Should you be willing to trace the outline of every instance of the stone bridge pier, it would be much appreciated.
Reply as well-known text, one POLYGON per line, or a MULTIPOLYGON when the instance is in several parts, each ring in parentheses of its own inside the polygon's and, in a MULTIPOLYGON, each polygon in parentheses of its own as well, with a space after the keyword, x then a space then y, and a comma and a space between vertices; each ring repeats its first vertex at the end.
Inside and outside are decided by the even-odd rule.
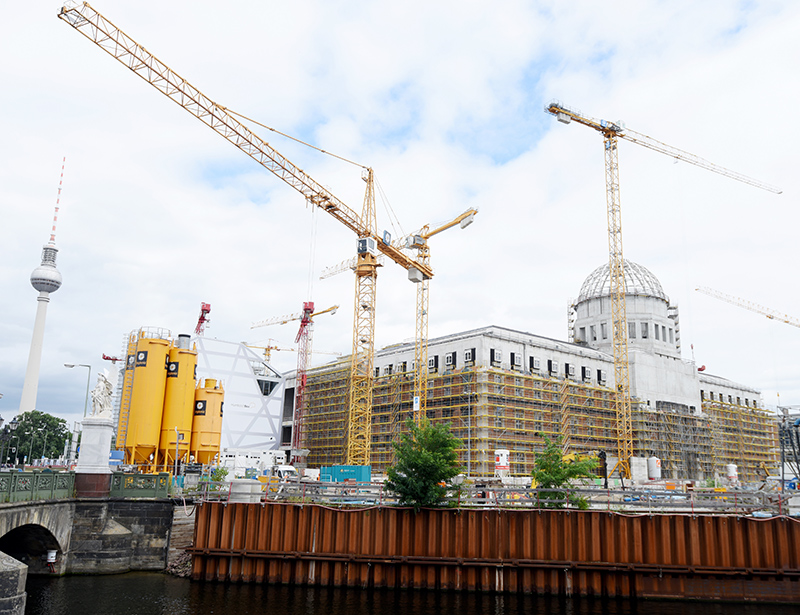
POLYGON ((174 505, 170 499, 142 500, 115 498, 99 499, 77 499, 46 502, 25 502, 0 504, 0 551, 27 565, 29 574, 103 574, 120 573, 135 570, 162 570, 166 565, 174 505), (54 552, 55 557, 48 562, 48 552, 54 552))

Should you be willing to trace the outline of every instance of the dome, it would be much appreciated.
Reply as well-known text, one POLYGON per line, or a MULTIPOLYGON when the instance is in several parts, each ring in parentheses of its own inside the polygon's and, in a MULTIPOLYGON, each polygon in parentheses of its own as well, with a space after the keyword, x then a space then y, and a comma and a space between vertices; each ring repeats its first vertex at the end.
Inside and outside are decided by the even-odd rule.
MULTIPOLYGON (((669 302, 669 300, 657 278, 647 268, 628 260, 624 260, 626 295, 640 295, 654 297, 669 302)), ((607 263, 596 269, 587 277, 582 286, 577 302, 581 302, 593 298, 610 296, 609 264, 607 263)))

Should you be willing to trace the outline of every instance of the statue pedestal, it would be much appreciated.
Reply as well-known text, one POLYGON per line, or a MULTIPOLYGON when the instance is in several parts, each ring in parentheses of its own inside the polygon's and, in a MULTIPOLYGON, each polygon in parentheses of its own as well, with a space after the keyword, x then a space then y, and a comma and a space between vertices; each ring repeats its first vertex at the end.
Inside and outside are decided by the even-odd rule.
POLYGON ((85 418, 82 422, 82 434, 78 462, 76 468, 75 486, 77 497, 107 497, 110 490, 112 472, 109 466, 109 458, 113 433, 113 419, 104 417, 94 416, 85 418))

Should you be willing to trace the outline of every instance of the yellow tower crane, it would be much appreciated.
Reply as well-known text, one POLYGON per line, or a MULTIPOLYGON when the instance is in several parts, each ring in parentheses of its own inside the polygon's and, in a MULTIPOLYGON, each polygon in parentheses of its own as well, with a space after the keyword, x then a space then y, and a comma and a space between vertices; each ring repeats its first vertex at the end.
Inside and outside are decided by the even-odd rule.
POLYGON ((622 238, 617 141, 623 139, 722 175, 777 194, 782 192, 777 188, 714 164, 693 154, 668 145, 643 134, 628 129, 620 122, 613 122, 591 118, 558 102, 553 102, 544 108, 560 122, 567 124, 573 121, 598 131, 602 135, 604 143, 609 256, 609 275, 612 316, 612 340, 616 391, 615 404, 619 460, 611 473, 618 471, 620 476, 630 479, 630 459, 633 453, 633 437, 628 366, 628 340, 625 298, 625 279, 622 238))
POLYGON ((433 271, 427 266, 410 258, 385 237, 379 237, 376 228, 374 200, 374 178, 372 169, 365 169, 364 180, 368 183, 361 216, 236 119, 233 112, 216 103, 158 59, 85 2, 62 7, 57 16, 264 167, 303 195, 307 202, 320 208, 356 234, 358 238, 353 346, 351 366, 351 392, 347 418, 348 432, 344 458, 346 464, 369 465, 371 436, 372 370, 374 355, 375 289, 377 274, 377 251, 382 253, 407 270, 411 281, 433 277, 433 271))
POLYGON ((707 287, 699 287, 695 290, 710 296, 751 311, 765 316, 770 319, 779 321, 800 328, 800 319, 795 318, 777 311, 734 296, 729 295, 707 287))
MULTIPOLYGON (((419 425, 422 418, 426 415, 428 370, 428 321, 429 299, 429 281, 426 277, 417 284, 416 307, 415 360, 413 413, 415 423, 419 425)), ((428 239, 446 230, 458 225, 463 229, 472 223, 479 210, 471 208, 449 222, 432 230, 429 225, 424 226, 417 232, 410 235, 398 243, 417 251, 417 261, 429 267, 430 263, 430 249, 428 243, 428 239)))

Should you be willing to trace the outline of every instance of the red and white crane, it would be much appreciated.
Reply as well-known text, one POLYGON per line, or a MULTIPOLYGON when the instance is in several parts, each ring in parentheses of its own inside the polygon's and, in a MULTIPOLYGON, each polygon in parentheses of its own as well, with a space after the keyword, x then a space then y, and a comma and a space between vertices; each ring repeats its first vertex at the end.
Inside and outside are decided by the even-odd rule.
POLYGON ((207 317, 211 310, 211 306, 209 303, 201 302, 200 314, 198 320, 195 331, 195 335, 202 336, 204 333, 205 327, 208 322, 210 322, 210 318, 207 317))
POLYGON ((298 345, 298 355, 295 390, 295 406, 292 436, 292 461, 297 462, 301 456, 302 445, 304 441, 303 424, 304 397, 307 379, 307 367, 312 348, 313 318, 324 313, 334 314, 340 306, 336 305, 314 313, 314 301, 305 301, 303 305, 302 312, 270 319, 253 324, 250 328, 254 328, 276 324, 285 324, 291 321, 300 320, 300 325, 295 341, 298 345))

